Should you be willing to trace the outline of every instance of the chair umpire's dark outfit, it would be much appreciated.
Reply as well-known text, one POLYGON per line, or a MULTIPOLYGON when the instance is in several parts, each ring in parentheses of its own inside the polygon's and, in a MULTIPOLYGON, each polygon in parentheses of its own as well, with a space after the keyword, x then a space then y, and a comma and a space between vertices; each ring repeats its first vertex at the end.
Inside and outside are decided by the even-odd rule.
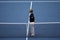
POLYGON ((34 24, 35 20, 33 12, 33 10, 30 10, 30 24, 31 32, 31 36, 34 36, 35 35, 34 28, 34 24))

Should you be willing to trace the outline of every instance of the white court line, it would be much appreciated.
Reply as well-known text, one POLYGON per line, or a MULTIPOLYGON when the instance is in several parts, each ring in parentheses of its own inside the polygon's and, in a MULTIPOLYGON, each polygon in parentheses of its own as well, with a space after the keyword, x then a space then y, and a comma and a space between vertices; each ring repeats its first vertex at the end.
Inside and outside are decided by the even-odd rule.
POLYGON ((29 3, 31 1, 0 1, 0 3, 17 3, 18 2, 29 3))
MULTIPOLYGON (((60 22, 35 22, 37 23, 33 23, 36 24, 60 24, 60 22)), ((6 23, 0 22, 0 24, 29 24, 27 23, 6 23)))
POLYGON ((60 22, 36 22, 38 23, 34 23, 37 24, 60 24, 60 22))
MULTIPOLYGON (((27 31, 26 36, 26 40, 28 40, 28 35, 29 37, 28 33, 29 35, 29 27, 30 29, 29 24, 30 24, 29 19, 30 14, 29 12, 28 20, 27 31)), ((32 0, 30 3, 30 10, 32 10, 32 0)))
MULTIPOLYGON (((28 21, 27 29, 26 36, 26 40, 28 40, 28 35, 29 37, 28 33, 29 35, 29 23, 30 25, 29 18, 30 14, 29 12, 28 21)), ((32 9, 32 2, 31 0, 30 9, 31 11, 32 9)))
POLYGON ((5 23, 1 22, 0 24, 28 24, 26 23, 5 23))
POLYGON ((29 28, 29 22, 28 20, 27 29, 26 36, 26 40, 28 40, 29 28))
POLYGON ((31 1, 34 2, 60 2, 60 1, 31 1))
MULTIPOLYGON (((0 3, 13 3, 22 2, 27 3, 32 2, 30 1, 0 1, 0 3)), ((32 1, 33 2, 60 2, 60 1, 32 1)))
MULTIPOLYGON (((26 36, 26 40, 28 40, 28 35, 29 37, 28 33, 29 35, 29 18, 30 14, 29 12, 28 21, 27 29, 26 36)), ((30 9, 31 11, 32 8, 32 2, 31 0, 30 9)))

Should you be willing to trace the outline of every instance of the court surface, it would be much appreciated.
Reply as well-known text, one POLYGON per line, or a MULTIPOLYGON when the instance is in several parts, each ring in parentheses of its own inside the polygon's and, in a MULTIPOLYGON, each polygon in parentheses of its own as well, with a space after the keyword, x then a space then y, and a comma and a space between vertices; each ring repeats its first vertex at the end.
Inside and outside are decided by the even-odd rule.
MULTIPOLYGON (((26 31, 28 22, 29 10, 30 6, 30 2, 0 2, 0 40, 26 40, 26 31)), ((34 22, 38 24, 35 24, 35 32, 36 35, 34 37, 30 37, 30 30, 28 36, 28 40, 60 40, 60 2, 33 2, 33 10, 35 18, 36 21, 34 22)))

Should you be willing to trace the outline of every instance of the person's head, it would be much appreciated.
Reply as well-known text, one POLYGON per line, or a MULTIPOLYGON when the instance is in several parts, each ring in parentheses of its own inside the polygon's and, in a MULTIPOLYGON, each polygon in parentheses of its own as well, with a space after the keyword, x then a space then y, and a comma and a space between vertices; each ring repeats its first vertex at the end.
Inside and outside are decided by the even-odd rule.
POLYGON ((33 12, 32 8, 30 11, 31 15, 33 12))

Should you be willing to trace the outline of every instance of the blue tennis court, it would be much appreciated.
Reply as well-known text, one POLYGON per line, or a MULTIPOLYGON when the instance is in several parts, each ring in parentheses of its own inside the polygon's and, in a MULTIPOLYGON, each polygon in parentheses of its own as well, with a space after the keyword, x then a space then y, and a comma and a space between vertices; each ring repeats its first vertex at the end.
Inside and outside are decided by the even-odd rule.
MULTIPOLYGON (((0 40, 26 40, 26 32, 28 23, 29 11, 30 6, 30 2, 0 2, 0 40)), ((30 30, 28 36, 28 40, 60 40, 60 2, 33 2, 33 11, 35 18, 35 23, 37 24, 34 25, 35 29, 35 36, 34 37, 30 37, 30 30)))

